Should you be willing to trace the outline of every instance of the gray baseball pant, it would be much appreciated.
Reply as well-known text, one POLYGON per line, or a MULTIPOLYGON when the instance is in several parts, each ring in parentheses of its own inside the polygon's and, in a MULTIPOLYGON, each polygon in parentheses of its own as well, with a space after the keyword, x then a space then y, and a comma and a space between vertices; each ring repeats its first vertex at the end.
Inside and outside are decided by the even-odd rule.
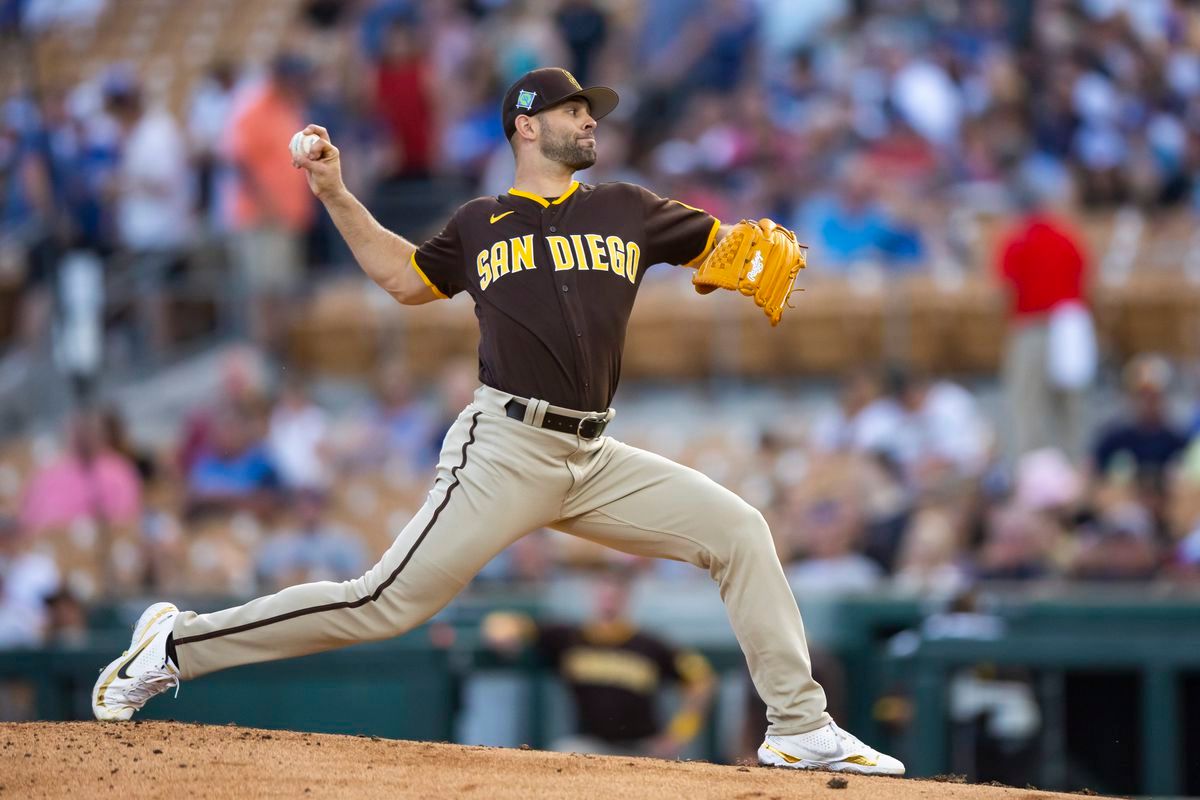
POLYGON ((716 581, 757 690, 767 706, 771 735, 808 732, 829 722, 823 688, 813 680, 801 616, 777 556, 768 526, 758 511, 699 472, 605 436, 590 441, 526 424, 505 415, 505 403, 514 396, 483 386, 444 437, 434 485, 425 502, 378 563, 365 576, 346 582, 318 582, 294 586, 238 607, 206 614, 180 613, 172 632, 183 679, 191 679, 228 667, 304 655, 357 643, 397 636, 421 624, 449 602, 492 557, 530 531, 550 527, 632 554, 679 560, 707 569, 716 581))

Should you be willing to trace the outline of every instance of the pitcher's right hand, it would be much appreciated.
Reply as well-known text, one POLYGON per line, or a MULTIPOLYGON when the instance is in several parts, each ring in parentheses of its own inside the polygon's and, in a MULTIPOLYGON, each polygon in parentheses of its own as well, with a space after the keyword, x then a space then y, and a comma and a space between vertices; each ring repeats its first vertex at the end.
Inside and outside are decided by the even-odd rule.
POLYGON ((331 142, 327 130, 320 125, 310 124, 294 135, 289 146, 293 166, 305 170, 310 189, 319 199, 330 196, 344 189, 340 166, 340 152, 331 142), (316 136, 315 141, 305 142, 308 136, 316 136), (305 153, 305 144, 309 147, 305 153))

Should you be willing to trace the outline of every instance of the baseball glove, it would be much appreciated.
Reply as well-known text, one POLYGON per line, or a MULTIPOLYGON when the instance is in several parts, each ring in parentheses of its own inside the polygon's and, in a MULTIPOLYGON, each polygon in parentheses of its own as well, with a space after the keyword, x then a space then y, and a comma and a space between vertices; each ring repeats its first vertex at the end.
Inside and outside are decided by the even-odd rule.
POLYGON ((697 292, 707 294, 718 288, 733 290, 754 298, 774 326, 778 324, 799 270, 806 266, 806 246, 798 243, 793 232, 765 218, 757 221, 742 220, 713 250, 697 270, 692 280, 697 292))

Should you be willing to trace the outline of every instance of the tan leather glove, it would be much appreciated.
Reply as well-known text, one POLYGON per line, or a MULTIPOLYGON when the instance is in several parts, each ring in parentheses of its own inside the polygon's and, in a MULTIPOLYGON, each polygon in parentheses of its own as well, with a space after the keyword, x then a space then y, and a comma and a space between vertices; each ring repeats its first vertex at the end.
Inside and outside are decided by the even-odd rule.
POLYGON ((764 217, 757 221, 743 220, 718 244, 699 267, 692 281, 698 293, 707 294, 718 288, 733 290, 754 298, 757 305, 762 308, 773 326, 778 324, 799 270, 806 266, 806 246, 798 243, 793 232, 764 217))

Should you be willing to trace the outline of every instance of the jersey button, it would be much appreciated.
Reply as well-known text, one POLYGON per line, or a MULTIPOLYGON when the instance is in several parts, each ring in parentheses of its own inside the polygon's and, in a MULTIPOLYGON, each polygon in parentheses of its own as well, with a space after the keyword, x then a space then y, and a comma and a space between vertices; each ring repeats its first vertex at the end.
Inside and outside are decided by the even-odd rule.
POLYGON ((569 287, 565 285, 563 286, 562 287, 562 291, 565 293, 569 291, 569 287))
POLYGON ((582 336, 582 332, 579 330, 576 331, 577 337, 581 337, 582 336))
POLYGON ((549 229, 549 231, 553 233, 557 231, 557 228, 554 226, 550 226, 549 229))

